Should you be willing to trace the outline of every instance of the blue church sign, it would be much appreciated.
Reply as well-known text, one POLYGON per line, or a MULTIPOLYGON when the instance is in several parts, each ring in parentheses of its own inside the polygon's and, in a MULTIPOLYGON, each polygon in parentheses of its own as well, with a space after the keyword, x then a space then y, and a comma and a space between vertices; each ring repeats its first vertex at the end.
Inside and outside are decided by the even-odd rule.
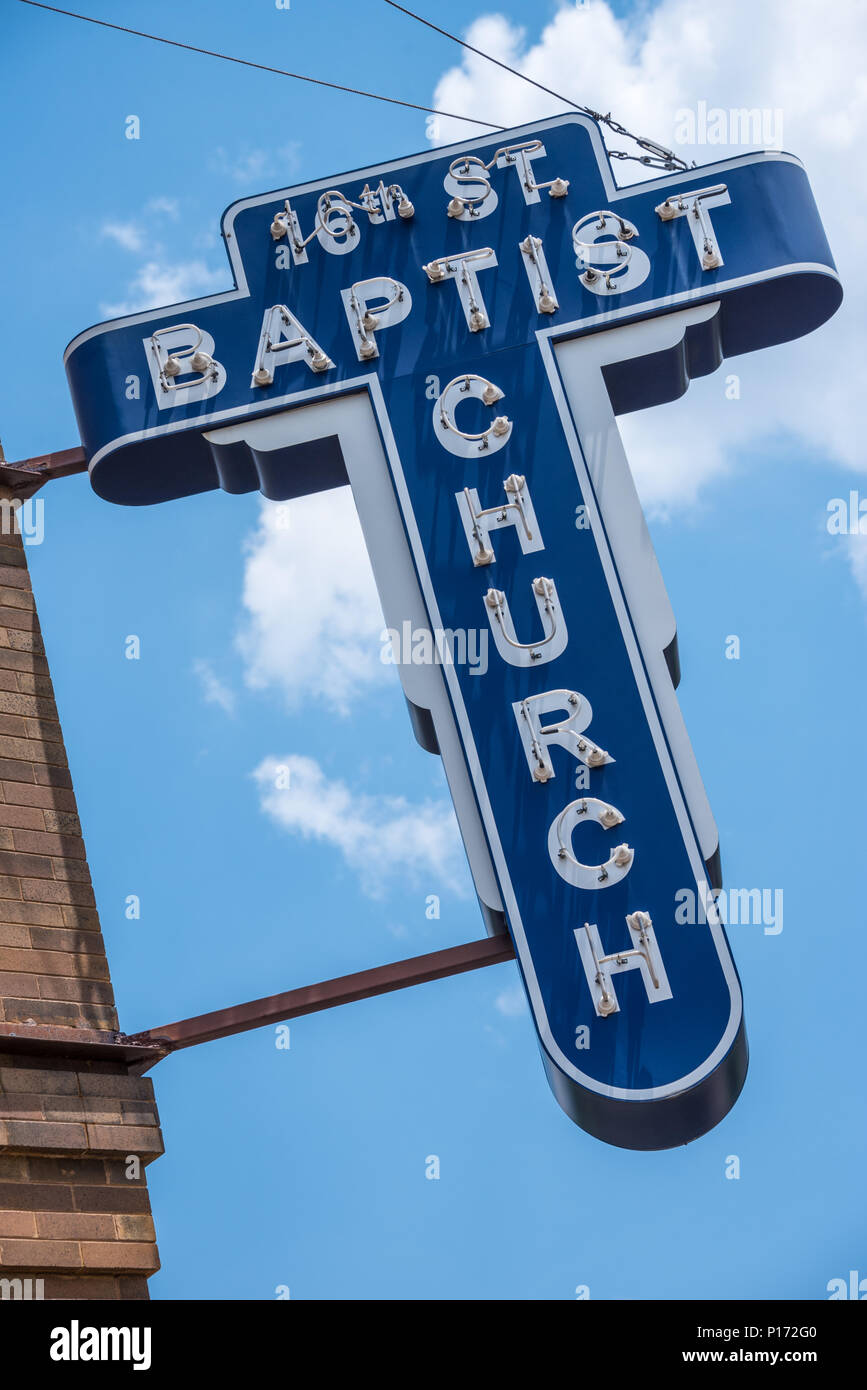
POLYGON ((510 931, 551 1086, 564 1111, 604 1141, 636 1149, 668 1148, 702 1135, 726 1114, 742 1088, 748 1060, 740 983, 713 900, 721 881, 717 833, 675 696, 678 668, 675 624, 617 429, 616 415, 674 399, 728 357, 792 339, 821 325, 840 304, 841 290, 804 168, 789 154, 757 153, 618 189, 596 125, 578 113, 232 204, 222 223, 236 287, 225 293, 105 323, 78 335, 67 349, 66 367, 95 492, 114 503, 156 504, 218 487, 283 499, 351 483, 389 628, 428 634, 439 659, 417 666, 406 653, 397 660, 417 737, 442 757, 488 931, 510 931), (704 906, 693 926, 676 920, 685 889, 704 906), (489 642, 487 663, 465 659, 470 637, 489 642))

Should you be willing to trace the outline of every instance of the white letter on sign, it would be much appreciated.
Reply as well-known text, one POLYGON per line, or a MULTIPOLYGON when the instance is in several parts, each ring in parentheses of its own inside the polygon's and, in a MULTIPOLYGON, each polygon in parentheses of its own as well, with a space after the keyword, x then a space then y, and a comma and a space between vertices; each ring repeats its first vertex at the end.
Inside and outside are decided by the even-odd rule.
POLYGON ((410 293, 406 286, 390 277, 382 276, 355 283, 348 289, 341 290, 341 296, 354 341, 356 352, 360 361, 377 357, 379 352, 374 336, 376 331, 401 322, 409 314, 412 304, 410 293), (380 304, 375 301, 386 301, 380 304))
POLYGON ((309 336, 301 323, 285 305, 277 305, 265 311, 258 350, 253 370, 251 386, 264 388, 273 384, 275 368, 296 361, 304 361, 313 372, 321 372, 333 368, 334 364, 314 340, 309 336))
POLYGON ((472 332, 480 332, 491 325, 478 282, 477 271, 497 266, 497 258, 492 248, 481 248, 477 250, 457 253, 436 259, 422 266, 431 284, 441 283, 448 279, 455 281, 468 326, 472 332))
POLYGON ((620 1010, 611 980, 613 974, 639 968, 650 1004, 673 998, 648 912, 638 911, 626 916, 626 921, 630 930, 631 942, 630 947, 605 955, 597 925, 586 923, 574 933, 598 1017, 605 1017, 620 1010))
POLYGON ((486 430, 474 433, 461 430, 453 416, 460 399, 477 399, 487 406, 493 406, 503 398, 503 392, 486 378, 473 374, 467 374, 450 381, 438 397, 433 409, 433 426, 438 441, 446 450, 459 457, 476 459, 480 451, 495 452, 504 447, 511 437, 512 424, 506 416, 497 416, 486 430))
POLYGON ((512 703, 526 757, 533 780, 544 782, 555 777, 553 765, 547 750, 547 745, 556 744, 567 749, 578 761, 593 769, 615 761, 610 755, 584 734, 592 719, 592 708, 585 697, 574 691, 562 689, 541 693, 512 703), (542 716, 561 711, 571 711, 566 718, 544 728, 541 722, 542 716))
POLYGON ((192 324, 180 324, 158 329, 150 337, 143 339, 149 369, 159 409, 173 408, 209 398, 221 391, 226 381, 226 370, 212 356, 215 345, 212 336, 192 324))
POLYGON ((537 642, 524 643, 517 641, 514 625, 505 594, 498 589, 489 589, 484 599, 487 615, 498 651, 505 661, 514 666, 528 667, 553 661, 563 652, 569 640, 565 621, 560 610, 556 587, 553 580, 542 577, 532 581, 532 591, 545 633, 544 637, 537 642))
POLYGON ((498 198, 488 178, 488 166, 476 156, 462 156, 452 162, 443 182, 444 190, 452 196, 447 208, 448 216, 461 221, 478 220, 494 212, 498 204, 498 198))
POLYGON ((495 562, 495 554, 490 542, 490 531, 515 525, 522 553, 527 554, 544 549, 525 476, 513 474, 502 482, 507 499, 505 503, 482 509, 477 489, 464 488, 463 492, 455 494, 462 522, 475 566, 484 566, 495 562))
POLYGON ((650 260, 645 253, 629 244, 638 233, 635 225, 609 210, 586 215, 573 226, 572 235, 580 281, 588 289, 598 295, 608 295, 634 289, 645 281, 650 273, 650 260))
POLYGON ((713 229, 708 209, 728 205, 732 201, 725 185, 715 185, 707 188, 671 196, 654 209, 662 221, 671 221, 683 216, 687 217, 688 226, 703 270, 708 271, 722 267, 724 263, 713 229))
POLYGON ((546 157, 546 150, 540 141, 532 141, 522 145, 509 147, 497 154, 497 167, 501 169, 513 167, 518 173, 525 204, 537 204, 540 200, 539 189, 551 186, 547 184, 537 184, 532 166, 532 160, 546 157))
POLYGON ((577 826, 593 821, 608 830, 623 823, 624 817, 615 807, 595 798, 583 798, 567 805, 550 827, 548 839, 549 856, 558 874, 568 883, 591 891, 609 887, 621 881, 630 870, 634 857, 634 851, 626 844, 618 845, 605 863, 593 866, 585 865, 574 856, 571 847, 573 832, 577 826))

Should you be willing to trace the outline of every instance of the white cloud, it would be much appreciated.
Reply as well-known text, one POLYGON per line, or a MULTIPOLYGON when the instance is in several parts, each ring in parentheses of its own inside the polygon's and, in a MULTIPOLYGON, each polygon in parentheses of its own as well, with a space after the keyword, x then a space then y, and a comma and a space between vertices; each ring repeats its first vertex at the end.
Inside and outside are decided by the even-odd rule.
POLYGON ((143 231, 140 225, 135 222, 106 222, 99 231, 102 237, 113 241, 125 250, 132 252, 138 252, 142 250, 146 243, 143 231))
POLYGON ((291 710, 308 700, 320 700, 339 714, 348 714, 355 697, 394 678, 394 671, 381 662, 383 618, 355 506, 348 486, 281 504, 263 503, 258 528, 248 541, 243 596, 248 616, 237 641, 245 661, 247 683, 254 688, 279 690, 291 710))
POLYGON ((193 664, 193 671, 201 683, 203 697, 207 703, 218 705, 227 715, 234 715, 236 708, 236 698, 235 693, 214 671, 210 663, 203 659, 197 659, 193 664))
MULTIPOLYGON (((694 384, 682 401, 627 417, 620 423, 645 506, 662 513, 693 504, 708 484, 736 467, 738 457, 770 436, 787 437, 824 459, 863 471, 865 458, 859 415, 867 389, 867 362, 861 349, 862 326, 867 312, 867 283, 860 265, 867 224, 867 185, 861 152, 867 139, 867 76, 862 65, 867 31, 867 10, 861 0, 835 0, 832 23, 817 22, 815 0, 728 0, 724 12, 686 0, 666 0, 625 19, 615 19, 604 0, 591 0, 589 7, 562 6, 533 43, 502 16, 486 15, 468 28, 468 40, 570 98, 613 115, 629 129, 674 147, 679 112, 705 100, 709 107, 781 110, 784 146, 805 162, 848 298, 828 325, 798 342, 732 361, 712 378, 694 384), (729 371, 741 376, 740 400, 726 400, 723 379, 729 371)), ((467 54, 438 81, 432 104, 512 126, 565 109, 562 104, 480 58, 467 54)), ((675 147, 686 159, 704 163, 742 152, 742 147, 703 144, 675 147)), ((438 138, 441 143, 478 133, 478 128, 441 119, 438 138)), ((614 165, 620 183, 649 176, 636 163, 614 165)), ((621 137, 609 136, 611 147, 636 149, 621 137)))
POLYGON ((263 181, 274 178, 278 183, 286 184, 299 168, 300 141, 290 141, 274 151, 245 145, 229 151, 223 146, 216 147, 209 161, 210 167, 216 172, 227 175, 233 182, 247 186, 249 192, 260 192, 263 181))
POLYGON ((406 880, 411 886, 422 885, 438 892, 444 887, 466 897, 468 880, 456 819, 450 802, 427 800, 412 805, 403 797, 357 793, 340 780, 330 780, 316 761, 306 756, 290 755, 282 758, 268 757, 253 772, 259 791, 261 809, 290 834, 331 846, 358 875, 362 890, 371 898, 381 899, 395 880, 406 880))
POLYGON ((526 997, 521 984, 513 984, 508 986, 497 995, 494 1002, 496 1010, 505 1017, 510 1018, 522 1016, 528 1012, 526 997))
POLYGON ((153 216, 164 216, 176 221, 179 216, 179 205, 176 199, 163 196, 151 198, 145 205, 145 212, 153 216))
POLYGON ((849 565, 854 579, 866 603, 867 601, 867 535, 859 534, 848 537, 849 548, 848 553, 849 565))
POLYGON ((152 308, 159 308, 190 299, 204 296, 226 288, 229 277, 228 269, 212 270, 200 259, 178 262, 150 259, 139 268, 127 288, 126 298, 119 302, 101 304, 101 311, 107 318, 118 317, 152 308))

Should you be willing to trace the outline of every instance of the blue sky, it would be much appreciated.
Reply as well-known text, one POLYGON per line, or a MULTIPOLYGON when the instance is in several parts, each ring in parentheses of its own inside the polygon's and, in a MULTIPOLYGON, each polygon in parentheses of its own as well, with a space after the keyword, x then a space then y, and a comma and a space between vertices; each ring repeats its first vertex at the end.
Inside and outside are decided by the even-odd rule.
MULTIPOLYGON (((784 890, 783 932, 739 925, 729 932, 744 986, 752 1060, 744 1096, 720 1127, 684 1150, 642 1155, 605 1147, 574 1127, 551 1098, 512 963, 297 1021, 285 1052, 270 1028, 178 1054, 153 1072, 168 1152, 148 1172, 164 1269, 151 1282, 154 1298, 270 1298, 285 1284, 294 1298, 571 1298, 585 1284, 594 1298, 825 1297, 828 1280, 867 1266, 864 1236, 863 1002, 866 961, 859 873, 864 830, 863 690, 867 572, 863 537, 828 534, 827 502, 866 485, 857 420, 864 386, 855 337, 862 300, 852 229, 864 226, 865 188, 854 153, 864 133, 854 65, 866 25, 853 0, 834 9, 848 41, 822 48, 812 5, 769 0, 742 50, 754 6, 731 0, 728 24, 707 26, 678 0, 642 7, 502 5, 490 9, 443 0, 430 15, 483 41, 540 77, 670 144, 677 110, 698 102, 782 110, 786 147, 806 160, 849 297, 842 312, 809 340, 728 364, 677 403, 623 423, 679 629, 683 710, 718 823, 727 885, 784 890), (808 75, 796 62, 808 35, 815 47, 808 75), (429 1154, 440 1156, 440 1180, 424 1178, 429 1154), (740 1157, 741 1178, 725 1179, 727 1156, 740 1157), (740 660, 725 659, 730 634, 741 638, 740 660), (739 375, 739 398, 725 394, 728 373, 739 375)), ((315 548, 321 505, 297 504, 284 534, 254 496, 207 495, 147 510, 110 507, 78 476, 45 489, 45 542, 28 551, 124 1029, 135 1030, 479 936, 483 928, 453 836, 440 766, 414 745, 396 677, 378 664, 377 620, 346 503, 336 512, 366 641, 335 640, 330 656, 350 673, 336 706, 310 663, 340 591, 325 592, 319 627, 304 628, 293 611, 291 577, 315 548), (364 868, 364 851, 277 824, 262 806, 255 772, 268 758, 312 757, 333 790, 347 787, 359 819, 394 836, 397 868, 388 876, 364 868), (126 895, 141 896, 141 920, 124 918, 126 895), (141 660, 124 659, 127 635, 141 637, 141 660), (425 918, 427 895, 441 896, 440 920, 425 918)), ((229 285, 218 216, 234 198, 425 148, 425 117, 165 48, 3 1, 6 119, 3 230, 2 440, 11 459, 78 442, 60 358, 69 338, 121 306, 146 307, 229 285), (141 117, 141 140, 123 138, 127 115, 141 117)), ((375 1, 246 5, 90 2, 87 13, 267 62, 514 123, 556 108, 495 70, 461 66, 458 50, 375 1)), ((729 146, 689 150, 701 163, 729 146)))

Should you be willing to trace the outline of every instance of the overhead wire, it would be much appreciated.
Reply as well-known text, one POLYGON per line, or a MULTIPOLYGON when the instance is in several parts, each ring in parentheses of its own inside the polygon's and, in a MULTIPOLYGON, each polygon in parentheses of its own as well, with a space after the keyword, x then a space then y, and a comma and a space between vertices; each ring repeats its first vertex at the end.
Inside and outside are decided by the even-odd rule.
POLYGON ((600 124, 604 124, 617 134, 634 141, 647 152, 641 156, 617 150, 608 150, 609 155, 616 158, 633 160, 642 164, 672 170, 687 170, 688 164, 670 150, 654 141, 634 135, 611 117, 611 113, 604 114, 564 96, 524 73, 420 15, 394 0, 384 0, 388 5, 469 51, 533 86, 567 106, 588 116, 600 124))
MULTIPOLYGON (((41 0, 17 0, 18 3, 104 28, 253 69, 384 103, 472 124, 496 131, 505 131, 507 126, 417 103, 239 57, 219 50, 213 50, 48 4, 41 0)), ((578 111, 635 143, 647 152, 639 156, 620 150, 608 149, 609 156, 671 171, 688 169, 687 163, 670 150, 654 141, 632 134, 608 113, 604 114, 570 99, 471 44, 465 40, 393 0, 385 0, 391 7, 540 90, 570 108, 578 111)))
POLYGON ((98 26, 265 72, 410 109, 471 123, 493 130, 502 131, 508 127, 479 119, 437 109, 432 107, 331 81, 295 72, 191 44, 43 3, 39 0, 16 0, 22 3, 41 10, 72 18, 98 26))

